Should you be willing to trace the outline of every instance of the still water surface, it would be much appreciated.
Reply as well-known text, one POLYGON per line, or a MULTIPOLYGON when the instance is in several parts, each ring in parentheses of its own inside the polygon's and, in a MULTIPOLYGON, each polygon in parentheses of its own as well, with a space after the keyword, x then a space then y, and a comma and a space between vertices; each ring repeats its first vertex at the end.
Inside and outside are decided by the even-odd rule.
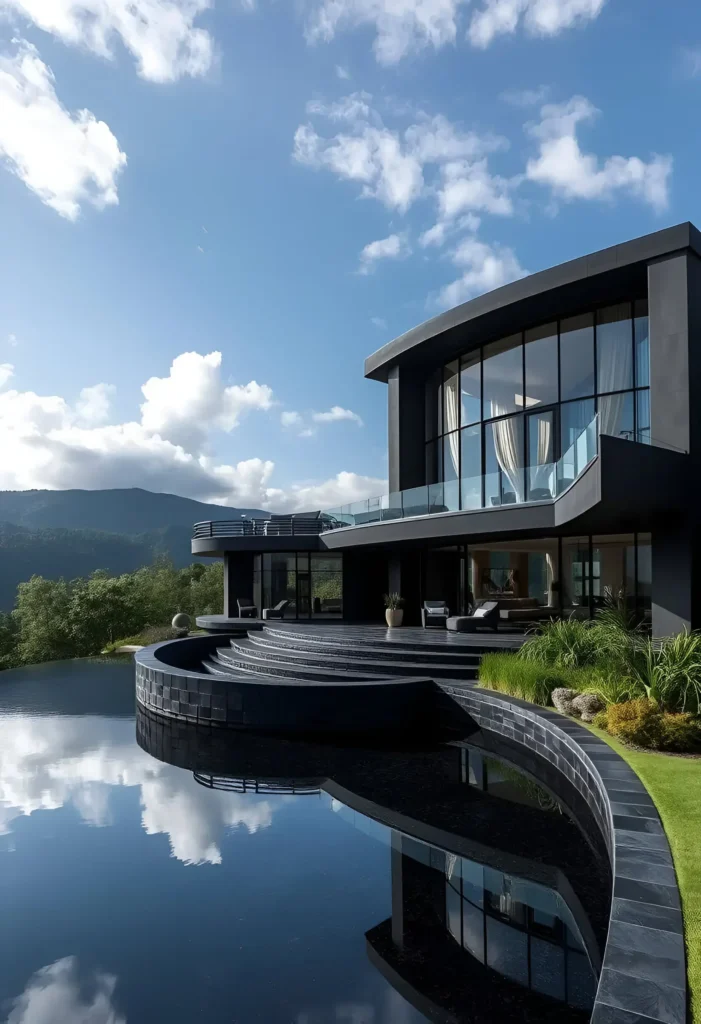
POLYGON ((475 744, 426 752, 302 752, 272 741, 218 734, 215 753, 190 741, 191 727, 166 726, 140 716, 136 741, 132 665, 83 661, 61 663, 2 673, 0 684, 0 1021, 10 1024, 140 1024, 146 1022, 229 1024, 417 1024, 421 1022, 587 1021, 594 992, 605 912, 606 868, 600 854, 549 792, 475 744), (232 758, 222 744, 240 745, 232 758))

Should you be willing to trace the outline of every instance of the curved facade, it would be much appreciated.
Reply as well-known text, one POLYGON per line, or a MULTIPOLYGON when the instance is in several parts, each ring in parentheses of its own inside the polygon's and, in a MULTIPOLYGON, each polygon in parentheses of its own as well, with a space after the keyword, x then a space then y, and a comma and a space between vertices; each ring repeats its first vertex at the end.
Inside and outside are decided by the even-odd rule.
POLYGON ((701 624, 700 588, 695 585, 695 462, 701 443, 696 387, 701 390, 701 235, 688 222, 528 277, 450 310, 389 343, 366 360, 365 373, 388 386, 389 491, 386 495, 319 513, 320 532, 297 542, 291 527, 288 540, 217 536, 215 541, 193 540, 193 553, 225 553, 230 606, 234 590, 252 589, 256 566, 251 553, 276 564, 266 596, 288 599, 287 614, 294 618, 313 617, 300 577, 299 557, 313 552, 341 554, 334 614, 348 620, 378 620, 382 614, 381 594, 394 590, 404 596, 406 622, 416 623, 423 600, 443 600, 459 615, 478 599, 499 600, 501 618, 514 629, 558 614, 590 617, 610 596, 623 601, 660 636, 701 624))

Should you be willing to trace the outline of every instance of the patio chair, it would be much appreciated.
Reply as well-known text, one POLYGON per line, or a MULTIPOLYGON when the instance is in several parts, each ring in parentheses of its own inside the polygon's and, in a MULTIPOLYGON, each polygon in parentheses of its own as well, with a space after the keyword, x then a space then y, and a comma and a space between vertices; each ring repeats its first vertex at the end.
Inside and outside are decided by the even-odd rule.
POLYGON ((238 609, 240 618, 257 618, 257 608, 253 603, 251 598, 239 598, 237 601, 238 609))
POLYGON ((290 603, 289 600, 281 600, 278 604, 271 608, 264 608, 262 614, 263 620, 278 619, 283 619, 285 610, 290 603))
POLYGON ((490 628, 496 632, 500 622, 499 605, 498 601, 486 601, 477 607, 472 615, 447 618, 446 627, 449 631, 462 632, 476 632, 478 628, 490 628))
POLYGON ((447 620, 450 614, 448 606, 442 601, 425 601, 421 610, 422 626, 425 628, 445 628, 447 620))

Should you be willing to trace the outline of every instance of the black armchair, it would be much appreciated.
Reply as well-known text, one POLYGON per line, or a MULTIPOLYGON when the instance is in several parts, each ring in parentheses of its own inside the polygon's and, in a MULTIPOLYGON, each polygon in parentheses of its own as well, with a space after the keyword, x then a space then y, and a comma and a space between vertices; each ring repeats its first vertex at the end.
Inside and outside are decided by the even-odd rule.
POLYGON ((479 605, 470 616, 459 616, 447 619, 446 629, 457 632, 475 632, 480 628, 490 628, 496 632, 498 629, 500 618, 499 605, 498 601, 486 601, 479 605))
POLYGON ((278 604, 271 608, 264 608, 262 614, 263 620, 278 619, 283 619, 285 610, 290 603, 289 600, 281 600, 278 604))
POLYGON ((422 626, 425 628, 445 628, 447 620, 450 614, 448 606, 442 601, 425 601, 421 610, 422 626))
POLYGON ((240 618, 257 618, 257 608, 253 603, 251 598, 239 598, 237 601, 238 609, 240 618))

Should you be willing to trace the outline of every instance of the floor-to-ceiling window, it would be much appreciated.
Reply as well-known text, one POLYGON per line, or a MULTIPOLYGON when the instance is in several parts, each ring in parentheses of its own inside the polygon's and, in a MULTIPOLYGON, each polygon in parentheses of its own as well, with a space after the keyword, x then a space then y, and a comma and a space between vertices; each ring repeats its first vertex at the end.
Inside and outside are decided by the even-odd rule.
POLYGON ((290 619, 313 618, 343 618, 343 582, 342 555, 294 552, 276 552, 256 555, 254 566, 254 602, 259 610, 275 607, 280 601, 287 600, 289 604, 285 610, 285 617, 290 619))
POLYGON ((649 342, 647 300, 634 300, 555 321, 488 343, 435 371, 425 383, 426 484, 441 484, 438 507, 470 509, 550 499, 581 471, 596 451, 595 432, 585 430, 598 413, 598 432, 646 443, 650 443, 649 342), (559 481, 554 466, 560 458, 559 481))

